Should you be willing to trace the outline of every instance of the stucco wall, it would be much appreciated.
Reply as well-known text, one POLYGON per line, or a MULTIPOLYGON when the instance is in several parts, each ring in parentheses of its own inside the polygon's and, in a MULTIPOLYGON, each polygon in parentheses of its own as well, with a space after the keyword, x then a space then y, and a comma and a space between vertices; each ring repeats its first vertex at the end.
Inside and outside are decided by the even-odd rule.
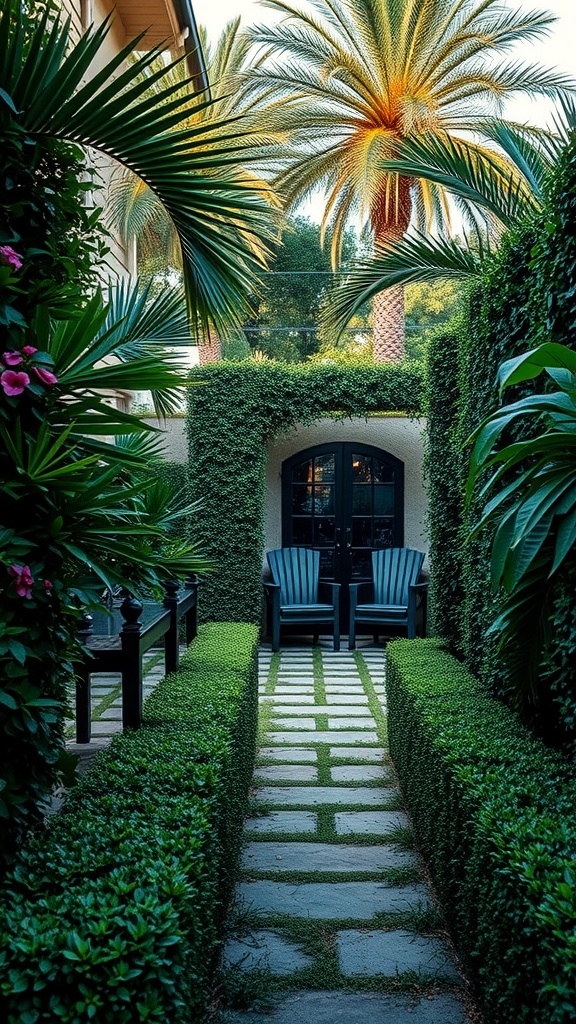
POLYGON ((155 427, 159 427, 163 433, 162 439, 163 457, 168 461, 174 461, 180 463, 186 463, 188 458, 187 445, 185 433, 185 415, 169 417, 166 421, 161 421, 153 416, 147 416, 141 417, 145 422, 155 427))
POLYGON ((404 540, 405 546, 424 550, 428 547, 425 535, 425 520, 427 501, 423 483, 423 448, 422 435, 425 425, 425 420, 413 421, 403 416, 385 415, 336 421, 322 419, 305 426, 300 426, 268 443, 267 481, 267 504, 265 530, 267 550, 282 547, 281 520, 281 467, 284 460, 299 451, 315 445, 336 441, 365 443, 378 447, 400 459, 405 465, 405 505, 404 540))

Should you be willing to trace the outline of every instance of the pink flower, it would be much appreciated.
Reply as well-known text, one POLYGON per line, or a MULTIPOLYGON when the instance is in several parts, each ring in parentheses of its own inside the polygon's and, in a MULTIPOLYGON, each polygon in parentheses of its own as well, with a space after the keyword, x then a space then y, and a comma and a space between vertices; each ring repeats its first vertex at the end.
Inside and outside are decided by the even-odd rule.
POLYGON ((46 385, 52 385, 57 383, 57 378, 52 372, 41 367, 34 366, 32 369, 42 383, 46 385))
POLYGON ((44 582, 44 586, 46 591, 49 592, 53 589, 53 585, 51 581, 45 578, 44 582))
POLYGON ((29 566, 22 566, 14 564, 9 567, 9 571, 14 579, 14 583, 18 596, 22 598, 30 599, 32 595, 31 588, 34 582, 29 566))
POLYGON ((16 396, 22 394, 24 390, 30 383, 30 379, 27 373, 23 372, 19 372, 12 370, 6 370, 0 377, 0 383, 6 395, 11 396, 16 396))
POLYGON ((4 362, 7 366, 15 366, 20 364, 24 360, 20 352, 13 351, 3 353, 2 358, 4 362))
POLYGON ((27 357, 31 356, 37 352, 38 351, 36 347, 29 345, 24 345, 22 351, 27 357))
POLYGON ((0 246, 0 255, 3 259, 3 261, 15 270, 19 270, 23 264, 21 258, 11 246, 6 245, 4 246, 0 246))

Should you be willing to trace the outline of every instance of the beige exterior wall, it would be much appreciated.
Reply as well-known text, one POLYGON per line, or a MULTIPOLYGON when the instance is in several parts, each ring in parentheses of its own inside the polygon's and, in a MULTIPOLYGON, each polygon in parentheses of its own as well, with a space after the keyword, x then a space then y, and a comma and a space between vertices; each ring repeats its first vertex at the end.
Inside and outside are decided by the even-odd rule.
POLYGON ((185 433, 185 413, 180 416, 175 416, 163 421, 153 416, 147 416, 141 417, 145 422, 162 430, 163 434, 162 440, 163 456, 167 461, 174 461, 180 463, 186 463, 188 459, 187 441, 185 433))

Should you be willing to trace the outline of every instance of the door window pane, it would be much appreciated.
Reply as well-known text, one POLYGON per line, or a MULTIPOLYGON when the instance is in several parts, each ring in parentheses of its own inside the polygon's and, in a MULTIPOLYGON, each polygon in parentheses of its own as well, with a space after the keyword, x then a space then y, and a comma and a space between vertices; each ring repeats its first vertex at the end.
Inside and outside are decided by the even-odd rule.
POLYGON ((394 512, 394 489, 393 485, 377 485, 374 489, 374 515, 391 516, 394 512))
POLYGON ((312 487, 299 484, 293 485, 292 500, 292 510, 295 515, 312 514, 312 487))
POLYGON ((372 461, 370 457, 352 453, 352 470, 354 482, 363 482, 367 483, 372 481, 371 464, 372 461))
POLYGON ((334 486, 316 486, 314 490, 315 491, 314 504, 314 511, 316 515, 330 515, 334 514, 334 486))
POLYGON ((331 517, 320 517, 315 519, 315 523, 314 527, 315 531, 314 541, 315 545, 320 545, 333 544, 335 535, 335 520, 331 517))
POLYGON ((352 491, 352 510, 355 515, 372 513, 372 488, 370 484, 354 484, 352 491))
POLYGON ((392 517, 374 518, 374 546, 378 548, 394 547, 394 521, 392 517))
POLYGON ((306 460, 293 467, 292 472, 292 479, 294 483, 300 482, 301 483, 312 483, 313 461, 311 458, 310 460, 306 460))
POLYGON ((391 466, 374 457, 373 461, 374 483, 394 483, 394 471, 391 466))
POLYGON ((293 517, 292 522, 292 541, 295 546, 303 546, 311 545, 313 539, 312 526, 313 522, 312 518, 305 518, 293 517))
POLYGON ((315 458, 315 479, 316 483, 331 482, 335 481, 335 457, 332 453, 327 455, 319 456, 315 458))
POLYGON ((372 519, 368 517, 354 517, 352 523, 352 543, 354 547, 370 547, 372 544, 372 519))

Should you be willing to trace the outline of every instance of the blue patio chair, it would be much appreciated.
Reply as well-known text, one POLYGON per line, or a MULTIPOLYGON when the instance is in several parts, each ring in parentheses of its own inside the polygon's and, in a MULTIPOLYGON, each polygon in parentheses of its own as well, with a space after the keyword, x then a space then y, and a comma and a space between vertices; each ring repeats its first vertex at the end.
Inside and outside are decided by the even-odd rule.
POLYGON ((319 581, 320 553, 309 549, 299 548, 284 548, 268 552, 267 557, 273 580, 263 584, 270 603, 271 619, 272 651, 278 651, 280 646, 280 629, 282 625, 294 624, 311 626, 314 637, 319 635, 318 625, 329 624, 333 639, 335 652, 340 649, 339 604, 340 585, 335 583, 323 583, 319 581), (319 588, 331 590, 329 603, 320 603, 319 598, 319 588))
POLYGON ((373 583, 350 584, 350 602, 349 649, 355 649, 356 627, 358 623, 368 625, 376 638, 380 631, 377 627, 392 626, 405 628, 409 639, 416 637, 416 615, 418 607, 425 600, 428 583, 418 583, 425 554, 415 549, 391 548, 372 552, 373 583), (359 588, 372 586, 373 590, 372 601, 368 603, 358 603, 359 588))

